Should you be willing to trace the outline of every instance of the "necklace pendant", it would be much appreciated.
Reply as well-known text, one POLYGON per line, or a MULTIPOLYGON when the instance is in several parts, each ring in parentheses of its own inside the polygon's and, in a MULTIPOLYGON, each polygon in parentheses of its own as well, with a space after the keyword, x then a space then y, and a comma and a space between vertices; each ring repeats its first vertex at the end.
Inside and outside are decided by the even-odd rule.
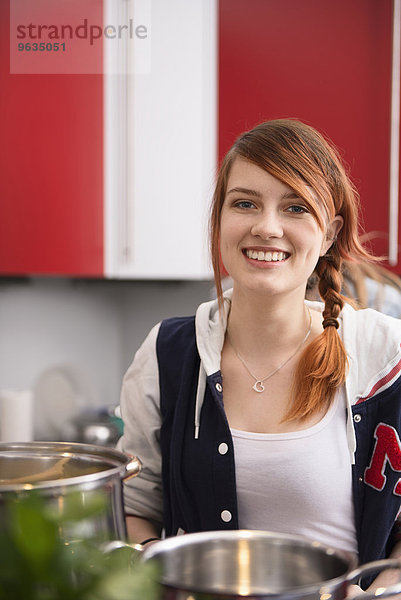
POLYGON ((257 380, 253 386, 253 390, 259 393, 262 393, 265 389, 265 388, 262 381, 258 380, 257 380))

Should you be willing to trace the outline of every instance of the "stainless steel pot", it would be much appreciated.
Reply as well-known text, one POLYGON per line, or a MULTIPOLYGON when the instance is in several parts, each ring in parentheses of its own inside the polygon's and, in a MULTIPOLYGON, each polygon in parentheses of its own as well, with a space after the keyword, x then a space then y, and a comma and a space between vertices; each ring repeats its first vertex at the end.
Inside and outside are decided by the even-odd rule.
POLYGON ((141 469, 141 461, 136 457, 130 457, 117 450, 100 446, 76 443, 52 442, 29 442, 25 443, 0 443, 0 524, 5 522, 8 504, 24 496, 37 494, 45 505, 60 519, 60 536, 67 541, 78 539, 95 539, 101 541, 126 538, 126 530, 123 504, 122 481, 137 475, 141 469), (82 518, 70 522, 67 517, 72 505, 75 513, 82 514, 82 518), (91 505, 97 507, 96 511, 87 510, 91 505))
MULTIPOLYGON (((401 568, 401 561, 392 560, 375 561, 355 570, 355 563, 348 555, 302 537, 259 531, 236 530, 227 531, 195 533, 166 539, 156 543, 146 549, 143 555, 143 560, 157 560, 161 567, 160 581, 164 587, 164 600, 220 600, 240 598, 294 600, 344 600, 348 585, 356 582, 361 578, 387 568, 401 568)), ((401 582, 380 594, 382 598, 401 591, 401 582)), ((377 596, 365 593, 360 599, 369 600, 377 596)))

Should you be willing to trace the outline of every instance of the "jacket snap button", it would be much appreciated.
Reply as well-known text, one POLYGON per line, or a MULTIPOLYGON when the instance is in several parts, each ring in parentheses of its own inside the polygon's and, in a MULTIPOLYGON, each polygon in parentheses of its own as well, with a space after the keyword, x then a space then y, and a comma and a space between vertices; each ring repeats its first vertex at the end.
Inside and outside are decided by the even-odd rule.
POLYGON ((215 388, 216 386, 217 391, 221 393, 223 388, 222 389, 222 385, 220 383, 216 383, 215 388))
POLYGON ((360 422, 362 418, 360 414, 356 414, 355 416, 354 414, 354 422, 358 423, 360 422))
POLYGON ((221 513, 221 519, 225 522, 230 522, 232 518, 232 516, 231 512, 227 510, 223 510, 221 513))
POLYGON ((227 443, 223 443, 225 442, 219 444, 218 451, 221 455, 225 455, 228 451, 228 447, 227 443))

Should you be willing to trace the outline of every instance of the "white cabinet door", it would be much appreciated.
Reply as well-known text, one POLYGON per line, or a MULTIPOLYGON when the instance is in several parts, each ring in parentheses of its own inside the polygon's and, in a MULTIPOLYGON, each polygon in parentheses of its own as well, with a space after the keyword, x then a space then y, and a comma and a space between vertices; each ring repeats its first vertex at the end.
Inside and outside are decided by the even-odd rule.
POLYGON ((211 276, 208 253, 207 219, 217 162, 217 0, 105 0, 105 21, 109 23, 129 23, 132 32, 137 26, 146 25, 146 40, 105 40, 105 276, 125 278, 202 279, 211 276))

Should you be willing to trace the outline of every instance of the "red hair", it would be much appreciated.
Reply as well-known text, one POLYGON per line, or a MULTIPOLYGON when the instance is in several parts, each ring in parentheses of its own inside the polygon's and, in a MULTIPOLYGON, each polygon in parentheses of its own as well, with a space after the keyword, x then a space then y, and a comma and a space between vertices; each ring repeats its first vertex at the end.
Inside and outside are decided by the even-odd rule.
POLYGON ((319 292, 325 304, 323 315, 324 332, 306 347, 300 357, 293 384, 294 401, 284 420, 301 419, 316 412, 329 405, 337 388, 345 381, 347 365, 347 355, 341 339, 337 332, 338 324, 337 319, 347 299, 341 294, 342 286, 341 266, 343 259, 355 262, 378 260, 365 249, 360 240, 359 229, 359 202, 358 195, 347 174, 335 147, 313 128, 301 122, 289 118, 262 123, 239 137, 226 155, 220 167, 212 203, 210 219, 210 235, 211 255, 220 310, 223 306, 221 260, 219 249, 221 212, 227 189, 227 182, 234 160, 239 157, 250 161, 292 188, 306 203, 321 229, 325 227, 320 205, 323 205, 330 221, 337 215, 342 215, 343 225, 328 253, 319 259, 315 271, 319 279, 319 292))

